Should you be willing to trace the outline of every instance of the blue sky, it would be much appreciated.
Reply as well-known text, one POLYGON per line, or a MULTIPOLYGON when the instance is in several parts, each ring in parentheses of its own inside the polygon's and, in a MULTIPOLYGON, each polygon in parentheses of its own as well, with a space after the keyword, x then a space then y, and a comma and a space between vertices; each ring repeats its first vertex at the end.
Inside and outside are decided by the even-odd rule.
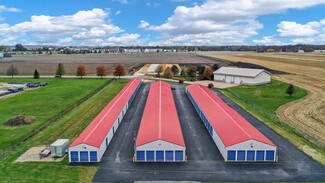
POLYGON ((18 43, 27 44, 60 45, 87 45, 92 46, 115 45, 210 45, 271 45, 294 44, 325 44, 325 0, 271 0, 146 0, 56 0, 8 1, 0 0, 0 45, 13 45, 18 43))

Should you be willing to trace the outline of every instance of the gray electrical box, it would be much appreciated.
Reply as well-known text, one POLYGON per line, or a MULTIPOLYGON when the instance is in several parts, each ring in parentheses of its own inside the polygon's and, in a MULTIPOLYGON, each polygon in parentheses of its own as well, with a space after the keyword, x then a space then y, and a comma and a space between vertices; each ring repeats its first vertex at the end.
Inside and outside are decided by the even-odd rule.
POLYGON ((51 152, 51 156, 54 157, 60 157, 64 156, 67 151, 67 150, 69 146, 69 139, 59 139, 57 140, 53 143, 52 143, 50 148, 51 152))

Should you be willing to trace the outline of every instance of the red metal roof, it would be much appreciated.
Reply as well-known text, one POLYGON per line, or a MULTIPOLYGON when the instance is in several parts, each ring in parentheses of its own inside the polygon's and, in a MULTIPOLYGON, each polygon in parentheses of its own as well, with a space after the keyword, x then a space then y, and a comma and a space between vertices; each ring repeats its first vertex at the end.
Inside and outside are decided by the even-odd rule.
POLYGON ((194 85, 187 86, 187 90, 192 96, 209 121, 212 126, 223 142, 226 147, 233 145, 249 140, 255 140, 272 146, 276 146, 273 143, 254 127, 245 119, 233 109, 229 106, 212 91, 206 87, 198 84, 192 84, 194 85))
POLYGON ((141 83, 141 79, 137 78, 133 78, 135 79, 130 80, 128 84, 117 94, 99 114, 76 139, 69 147, 75 146, 81 144, 87 144, 99 148, 111 128, 124 107, 131 97, 137 87, 141 83))
POLYGON ((159 81, 151 84, 151 85, 145 107, 141 122, 136 141, 136 147, 159 140, 163 140, 170 143, 185 147, 185 145, 182 133, 178 116, 175 104, 171 89, 169 83, 159 81))

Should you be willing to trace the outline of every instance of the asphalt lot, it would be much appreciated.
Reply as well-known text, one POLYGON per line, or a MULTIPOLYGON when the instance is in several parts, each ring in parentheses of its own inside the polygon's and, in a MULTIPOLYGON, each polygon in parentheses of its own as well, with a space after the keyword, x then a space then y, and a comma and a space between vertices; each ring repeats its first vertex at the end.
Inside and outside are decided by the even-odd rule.
POLYGON ((204 182, 211 181, 239 181, 254 182, 267 181, 271 182, 278 181, 294 182, 309 181, 325 181, 325 168, 317 163, 301 151, 272 130, 256 119, 220 93, 215 92, 225 101, 242 115, 278 146, 279 163, 225 163, 216 146, 201 121, 190 102, 185 93, 184 86, 177 85, 173 93, 187 149, 188 163, 133 163, 134 145, 136 136, 148 93, 149 84, 143 84, 123 120, 102 160, 99 164, 100 167, 93 180, 95 182, 121 182, 170 180, 177 181, 200 181, 204 182))

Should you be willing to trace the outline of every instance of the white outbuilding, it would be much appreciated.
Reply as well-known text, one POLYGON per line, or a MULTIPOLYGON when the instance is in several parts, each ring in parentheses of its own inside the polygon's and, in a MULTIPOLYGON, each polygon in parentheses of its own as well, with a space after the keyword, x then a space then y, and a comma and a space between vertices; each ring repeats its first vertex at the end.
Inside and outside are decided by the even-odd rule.
POLYGON ((234 67, 221 67, 221 68, 214 72, 214 80, 217 81, 221 82, 238 84, 245 85, 259 85, 263 84, 270 83, 271 79, 271 73, 263 69, 240 68, 234 67))

